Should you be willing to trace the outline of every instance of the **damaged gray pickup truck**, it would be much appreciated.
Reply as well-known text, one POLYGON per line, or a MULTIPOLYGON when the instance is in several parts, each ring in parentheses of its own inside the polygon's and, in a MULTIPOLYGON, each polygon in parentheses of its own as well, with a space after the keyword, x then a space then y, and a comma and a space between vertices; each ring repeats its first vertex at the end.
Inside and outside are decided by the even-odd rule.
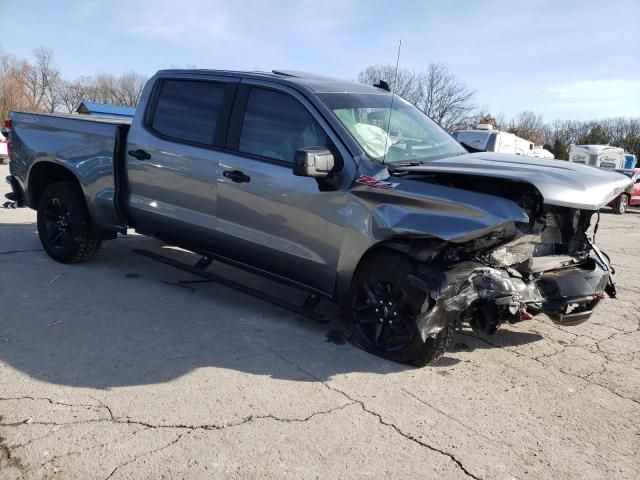
POLYGON ((383 89, 290 71, 264 73, 194 70, 159 71, 146 85, 133 120, 12 112, 9 122, 11 200, 37 210, 38 232, 47 254, 61 262, 83 262, 97 253, 102 242, 130 229, 204 255, 303 289, 314 298, 328 297, 341 307, 341 316, 355 344, 370 352, 392 360, 422 366, 441 356, 455 328, 467 322, 473 329, 492 334, 502 322, 516 322, 541 312, 555 322, 571 326, 589 318, 604 294, 615 295, 608 257, 596 247, 587 233, 600 208, 632 185, 624 175, 573 163, 507 155, 469 152, 419 110, 383 89))

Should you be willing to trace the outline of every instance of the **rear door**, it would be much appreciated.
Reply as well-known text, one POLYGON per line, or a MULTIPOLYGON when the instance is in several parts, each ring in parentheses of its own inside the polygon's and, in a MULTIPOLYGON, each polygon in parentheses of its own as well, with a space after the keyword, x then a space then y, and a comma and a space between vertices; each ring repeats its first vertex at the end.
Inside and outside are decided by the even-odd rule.
POLYGON ((338 165, 343 163, 337 140, 325 122, 308 101, 294 90, 283 86, 261 84, 247 84, 240 87, 233 113, 226 153, 220 160, 218 179, 218 226, 220 251, 226 257, 249 266, 296 282, 326 294, 333 293, 338 258, 344 231, 344 208, 346 204, 346 185, 350 180, 343 176, 345 185, 334 191, 321 191, 318 182, 312 178, 294 176, 292 172, 293 157, 297 149, 314 146, 325 147, 332 151, 338 165))
POLYGON ((215 249, 217 199, 216 188, 220 154, 225 140, 229 116, 238 79, 223 77, 193 75, 185 78, 171 77, 158 79, 149 97, 146 114, 136 116, 128 137, 127 158, 129 213, 132 224, 138 231, 194 248, 215 249))

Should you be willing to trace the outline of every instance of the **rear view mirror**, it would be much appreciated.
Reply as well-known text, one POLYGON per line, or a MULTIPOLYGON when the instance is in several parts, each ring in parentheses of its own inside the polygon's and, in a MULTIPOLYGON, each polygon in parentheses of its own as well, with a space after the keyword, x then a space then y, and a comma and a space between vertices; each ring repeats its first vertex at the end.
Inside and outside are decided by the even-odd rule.
POLYGON ((293 169, 293 175, 317 178, 323 178, 327 177, 334 167, 334 158, 331 152, 325 148, 317 147, 298 149, 295 153, 293 169))

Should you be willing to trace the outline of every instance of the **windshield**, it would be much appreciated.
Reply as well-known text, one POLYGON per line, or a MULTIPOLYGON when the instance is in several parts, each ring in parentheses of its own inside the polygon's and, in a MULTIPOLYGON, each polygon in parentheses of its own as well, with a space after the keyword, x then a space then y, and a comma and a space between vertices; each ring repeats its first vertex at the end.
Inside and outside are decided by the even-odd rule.
POLYGON ((460 142, 479 150, 485 150, 487 146, 488 140, 491 132, 481 131, 459 131, 454 133, 454 137, 460 142))
POLYGON ((444 130, 418 109, 398 96, 394 97, 392 110, 390 115, 392 96, 384 94, 326 93, 317 95, 333 112, 370 158, 388 163, 412 161, 422 161, 467 153, 465 149, 444 130))

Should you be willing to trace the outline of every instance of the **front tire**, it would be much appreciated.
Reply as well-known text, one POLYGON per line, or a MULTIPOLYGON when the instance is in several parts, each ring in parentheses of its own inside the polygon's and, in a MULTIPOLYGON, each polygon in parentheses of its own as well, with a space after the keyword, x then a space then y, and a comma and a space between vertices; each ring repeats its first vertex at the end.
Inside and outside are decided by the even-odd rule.
POLYGON ((37 222, 39 237, 44 248, 51 258, 61 263, 80 263, 88 260, 97 254, 101 245, 101 241, 92 230, 90 224, 90 219, 82 191, 77 184, 70 182, 61 182, 48 185, 39 199, 37 211, 37 222))
POLYGON ((625 213, 628 207, 629 202, 629 198, 626 194, 621 194, 615 201, 612 208, 613 208, 613 212, 616 214, 621 215, 625 213))
POLYGON ((392 361, 419 366, 423 366, 435 362, 445 351, 453 335, 453 325, 448 325, 433 337, 428 337, 424 342, 416 326, 415 317, 429 310, 434 305, 430 294, 409 282, 409 275, 414 271, 415 265, 407 256, 391 251, 379 251, 369 255, 355 273, 343 313, 343 322, 351 334, 353 342, 365 351, 392 361))

